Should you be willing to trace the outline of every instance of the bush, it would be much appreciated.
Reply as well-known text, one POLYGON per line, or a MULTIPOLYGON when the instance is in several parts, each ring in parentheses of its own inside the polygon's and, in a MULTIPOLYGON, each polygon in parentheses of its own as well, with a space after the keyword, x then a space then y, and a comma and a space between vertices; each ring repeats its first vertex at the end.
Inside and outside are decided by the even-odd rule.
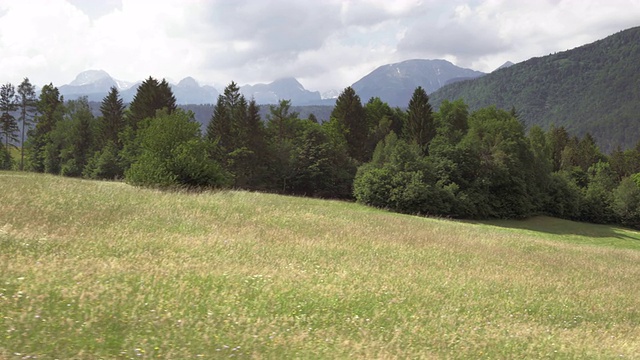
POLYGON ((634 180, 633 178, 625 178, 613 192, 612 210, 615 214, 621 224, 635 228, 640 230, 640 188, 634 180))
POLYGON ((213 160, 208 157, 210 145, 200 137, 200 125, 193 120, 193 114, 178 110, 170 114, 160 111, 155 118, 145 120, 138 133, 141 152, 137 159, 125 173, 125 178, 128 183, 135 185, 153 187, 193 186, 200 187, 218 187, 228 185, 230 176, 213 160))

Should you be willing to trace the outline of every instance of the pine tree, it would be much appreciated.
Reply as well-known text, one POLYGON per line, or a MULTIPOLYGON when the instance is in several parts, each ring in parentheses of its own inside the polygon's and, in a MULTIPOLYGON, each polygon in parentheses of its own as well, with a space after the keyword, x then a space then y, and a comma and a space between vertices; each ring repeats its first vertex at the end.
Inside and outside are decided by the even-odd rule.
POLYGON ((295 130, 293 128, 292 124, 299 119, 299 113, 291 110, 291 104, 290 100, 281 100, 277 106, 274 105, 270 105, 270 112, 267 116, 267 126, 271 133, 272 138, 281 143, 287 139, 293 139, 295 130))
POLYGON ((21 136, 20 142, 21 146, 21 151, 20 170, 24 170, 24 150, 26 129, 32 122, 32 117, 35 113, 37 100, 34 87, 30 82, 28 78, 24 78, 23 82, 17 87, 17 100, 20 111, 20 117, 19 117, 21 124, 20 128, 21 136))
POLYGON ((18 141, 16 133, 19 131, 17 120, 13 114, 18 108, 15 95, 15 89, 13 85, 9 83, 0 86, 0 132, 4 138, 4 145, 8 152, 9 149, 9 145, 18 141))
POLYGON ((138 88, 133 100, 130 105, 130 113, 128 119, 128 124, 136 131, 141 121, 147 118, 153 118, 158 110, 165 109, 170 114, 177 109, 176 100, 168 83, 164 79, 160 82, 149 76, 138 88))
POLYGON ((99 148, 106 146, 110 142, 116 145, 120 144, 118 137, 119 133, 125 128, 124 113, 124 109, 125 107, 122 98, 120 98, 118 90, 116 87, 112 87, 109 93, 102 101, 100 109, 102 116, 99 128, 100 133, 99 138, 100 143, 99 148))
POLYGON ((342 132, 346 141, 349 155, 357 161, 364 162, 368 160, 367 142, 369 130, 365 112, 360 99, 353 88, 347 86, 336 100, 336 104, 331 114, 331 121, 336 121, 342 132))
POLYGON ((89 159, 92 148, 93 140, 92 124, 95 119, 92 113, 86 97, 81 97, 80 99, 71 101, 67 104, 67 113, 68 118, 64 120, 69 122, 69 134, 63 134, 64 139, 60 154, 61 168, 61 174, 67 176, 80 176, 89 159))
MULTIPOLYGON (((36 105, 39 115, 35 117, 36 126, 29 131, 30 151, 29 153, 32 169, 37 172, 44 172, 47 168, 44 160, 48 157, 47 153, 52 154, 57 151, 51 148, 50 135, 54 129, 58 121, 62 119, 64 112, 64 99, 60 94, 58 89, 51 84, 48 84, 43 87, 38 101, 36 105)), ((57 160, 49 156, 48 160, 53 161, 48 168, 48 172, 52 172, 57 173, 57 160)))
POLYGON ((245 146, 247 134, 246 124, 247 110, 248 106, 245 98, 240 92, 240 90, 236 83, 232 81, 218 98, 215 106, 213 115, 207 127, 206 137, 211 141, 216 141, 225 153, 230 153, 239 148, 245 146))
POLYGON ((428 153, 428 146, 431 141, 436 135, 436 128, 433 113, 433 109, 429 103, 429 99, 425 90, 421 87, 415 88, 415 90, 409 103, 407 113, 406 135, 409 140, 416 143, 423 151, 425 155, 428 153))
POLYGON ((207 127, 206 133, 206 137, 211 143, 216 143, 223 149, 228 148, 231 143, 231 121, 225 101, 225 97, 223 95, 219 95, 216 103, 212 117, 207 127))

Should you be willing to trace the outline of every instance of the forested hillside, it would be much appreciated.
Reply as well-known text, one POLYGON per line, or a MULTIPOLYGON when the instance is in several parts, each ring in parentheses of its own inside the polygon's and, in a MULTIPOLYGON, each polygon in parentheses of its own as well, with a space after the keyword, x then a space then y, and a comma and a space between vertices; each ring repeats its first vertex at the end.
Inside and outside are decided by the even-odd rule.
POLYGON ((431 94, 432 103, 437 108, 442 101, 461 99, 473 110, 492 105, 508 110, 515 106, 520 119, 528 126, 536 124, 547 128, 551 125, 563 126, 570 132, 580 136, 590 132, 603 151, 609 152, 620 146, 624 149, 632 147, 640 138, 640 32, 640 26, 618 33, 593 43, 567 51, 528 60, 477 79, 451 84, 431 94))

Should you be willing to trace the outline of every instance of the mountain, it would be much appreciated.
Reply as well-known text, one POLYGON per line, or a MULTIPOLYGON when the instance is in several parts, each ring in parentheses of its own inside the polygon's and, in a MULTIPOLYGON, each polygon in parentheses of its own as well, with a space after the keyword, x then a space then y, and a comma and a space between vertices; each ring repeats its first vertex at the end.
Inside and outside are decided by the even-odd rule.
POLYGON ((510 61, 508 61, 506 62, 494 70, 495 71, 505 68, 506 68, 510 67, 514 65, 514 63, 510 61))
POLYGON ((263 84, 247 85, 241 86, 240 90, 243 95, 249 99, 254 98, 258 104, 277 104, 281 99, 291 100, 292 105, 308 105, 321 103, 322 98, 319 92, 314 92, 307 90, 294 78, 283 78, 268 84, 263 84))
POLYGON ((211 104, 215 102, 219 94, 215 88, 211 86, 200 86, 196 80, 190 76, 181 80, 177 85, 171 85, 171 87, 178 104, 211 104))
MULTIPOLYGON (((108 73, 103 70, 87 70, 77 75, 75 79, 69 84, 60 86, 59 90, 66 100, 74 100, 82 96, 87 96, 89 101, 101 102, 114 85, 120 91, 120 95, 125 103, 130 103, 133 99, 141 82, 128 82, 112 78, 108 73)), ((219 92, 214 87, 206 85, 201 87, 193 77, 188 77, 175 84, 170 84, 175 97, 178 104, 210 104, 215 102, 219 92)))
POLYGON ((73 81, 67 85, 63 85, 59 87, 60 93, 68 100, 73 100, 86 95, 90 101, 101 101, 108 93, 111 87, 116 87, 121 91, 130 88, 133 84, 127 82, 114 79, 106 72, 103 70, 87 70, 77 75, 73 81))
POLYGON ((363 102, 367 102, 372 97, 379 97, 391 106, 406 107, 415 89, 419 86, 423 87, 427 93, 432 93, 454 79, 466 79, 479 77, 485 74, 481 72, 459 67, 445 60, 431 60, 415 59, 381 66, 352 85, 352 87, 360 97, 363 102))
POLYGON ((493 72, 480 78, 448 85, 430 95, 431 103, 437 108, 443 100, 463 99, 472 110, 492 105, 509 110, 514 106, 520 118, 527 126, 538 125, 547 128, 552 125, 563 126, 570 132, 579 136, 591 133, 603 151, 608 152, 619 146, 624 149, 633 146, 640 138, 640 26, 617 33, 606 38, 574 49, 528 60, 493 72))

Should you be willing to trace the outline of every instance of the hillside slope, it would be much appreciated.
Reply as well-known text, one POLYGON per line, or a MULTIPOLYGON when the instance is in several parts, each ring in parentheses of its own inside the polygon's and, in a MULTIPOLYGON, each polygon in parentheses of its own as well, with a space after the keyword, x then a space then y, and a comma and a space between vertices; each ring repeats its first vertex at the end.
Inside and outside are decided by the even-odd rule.
POLYGON ((88 181, 28 173, 0 172, 0 358, 219 358, 223 357, 364 359, 413 358, 593 358, 640 358, 640 234, 624 229, 541 218, 527 222, 467 223, 399 215, 350 203, 236 191, 170 193, 135 188, 122 183, 88 181))
POLYGON ((610 151, 616 147, 629 148, 640 140, 640 26, 617 33, 599 41, 570 50, 542 57, 534 58, 494 72, 480 78, 448 85, 429 95, 436 108, 444 99, 453 100, 461 98, 473 109, 494 105, 506 109, 516 108, 520 117, 528 126, 537 124, 546 128, 552 124, 565 127, 572 133, 580 136, 588 132, 594 136, 603 150, 610 151))

